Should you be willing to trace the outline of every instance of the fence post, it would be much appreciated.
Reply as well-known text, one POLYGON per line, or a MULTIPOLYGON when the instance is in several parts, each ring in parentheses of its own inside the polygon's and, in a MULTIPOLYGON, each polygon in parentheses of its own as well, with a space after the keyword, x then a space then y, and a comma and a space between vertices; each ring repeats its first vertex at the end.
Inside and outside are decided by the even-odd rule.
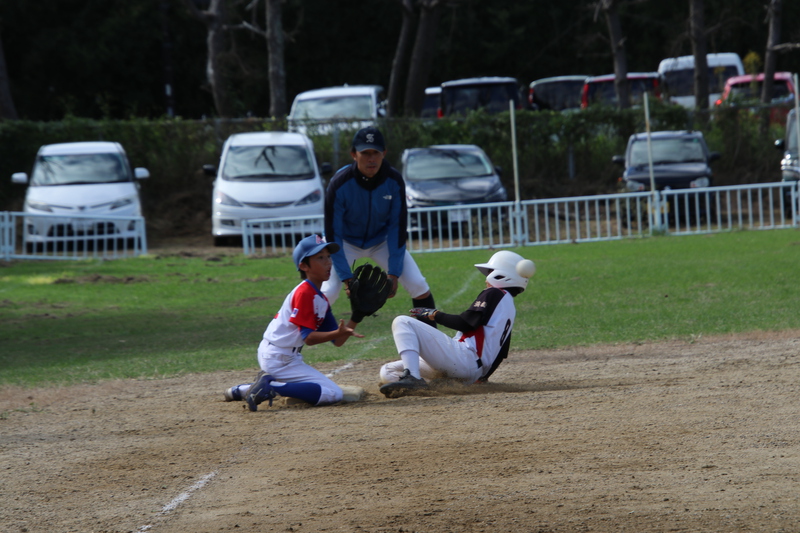
POLYGON ((0 212, 0 255, 6 261, 10 260, 14 245, 11 239, 12 234, 11 229, 11 221, 13 219, 8 212, 0 212))

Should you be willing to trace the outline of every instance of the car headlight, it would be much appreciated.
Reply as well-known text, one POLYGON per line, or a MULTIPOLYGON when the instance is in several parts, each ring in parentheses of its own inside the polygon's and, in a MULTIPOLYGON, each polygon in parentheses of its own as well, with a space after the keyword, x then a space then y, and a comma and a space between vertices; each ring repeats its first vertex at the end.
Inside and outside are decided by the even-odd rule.
POLYGON ((710 185, 710 181, 708 177, 702 177, 694 180, 690 182, 690 188, 700 188, 707 187, 710 185))
POLYGON ((492 202, 505 201, 507 198, 507 193, 504 187, 500 186, 488 195, 485 200, 487 203, 492 202))
POLYGON ((307 195, 296 203, 297 206, 311 204, 319 202, 322 198, 322 190, 318 189, 307 195))
POLYGON ((218 204, 238 207, 242 207, 242 204, 237 201, 224 193, 217 191, 215 194, 215 202, 218 204))
POLYGON ((54 212, 50 205, 38 202, 28 202, 27 205, 28 209, 47 212, 54 212))

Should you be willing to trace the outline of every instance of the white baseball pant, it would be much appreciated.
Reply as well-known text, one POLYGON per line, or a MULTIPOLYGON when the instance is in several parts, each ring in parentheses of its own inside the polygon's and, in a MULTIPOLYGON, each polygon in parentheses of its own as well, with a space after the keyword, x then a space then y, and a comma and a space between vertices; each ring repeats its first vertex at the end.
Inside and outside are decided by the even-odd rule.
POLYGON ((471 385, 483 376, 483 369, 477 365, 479 359, 475 350, 465 342, 459 342, 445 333, 428 325, 413 317, 402 315, 395 318, 392 324, 392 332, 397 350, 401 357, 401 361, 396 361, 385 364, 380 370, 381 384, 398 381, 406 367, 414 376, 418 372, 423 379, 449 378, 459 380, 471 385))
MULTIPOLYGON (((339 402, 343 397, 343 391, 338 385, 321 372, 305 363, 302 356, 299 352, 292 352, 286 353, 278 347, 263 339, 258 348, 258 360, 260 368, 265 372, 273 376, 276 382, 297 383, 309 382, 319 384, 321 388, 321 397, 316 405, 321 405, 339 402)), ((247 391, 242 391, 245 395, 247 391)))
MULTIPOLYGON (((414 299, 428 292, 430 288, 428 284, 410 253, 406 250, 403 265, 403 273, 397 280, 414 299)), ((372 259, 383 269, 388 272, 388 266, 389 254, 388 245, 385 241, 375 246, 367 249, 357 247, 347 242, 343 244, 343 251, 349 265, 353 265, 356 260, 367 257, 372 259)), ((329 280, 323 283, 321 290, 332 306, 338 298, 343 284, 334 268, 329 280)))

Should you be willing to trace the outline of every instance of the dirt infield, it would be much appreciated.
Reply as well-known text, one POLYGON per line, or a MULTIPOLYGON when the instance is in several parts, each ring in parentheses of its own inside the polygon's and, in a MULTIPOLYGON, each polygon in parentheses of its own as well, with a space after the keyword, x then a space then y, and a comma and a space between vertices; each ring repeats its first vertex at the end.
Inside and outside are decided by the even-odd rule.
POLYGON ((7 532, 376 532, 727 531, 800 531, 800 344, 797 331, 657 344, 608 346, 552 351, 517 352, 496 372, 491 385, 391 400, 377 394, 378 361, 322 367, 343 384, 364 386, 369 393, 363 401, 320 408, 277 405, 252 414, 240 403, 224 403, 222 389, 253 377, 248 373, 219 373, 149 381, 124 381, 58 389, 0 389, 0 530, 7 532))

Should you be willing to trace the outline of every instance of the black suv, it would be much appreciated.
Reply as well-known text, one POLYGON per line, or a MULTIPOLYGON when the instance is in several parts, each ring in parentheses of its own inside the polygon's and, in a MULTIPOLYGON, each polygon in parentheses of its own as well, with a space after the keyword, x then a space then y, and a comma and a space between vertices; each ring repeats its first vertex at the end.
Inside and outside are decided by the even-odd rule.
POLYGON ((466 113, 473 110, 482 109, 489 113, 496 113, 509 111, 509 101, 513 101, 515 109, 522 109, 522 100, 517 79, 512 77, 480 77, 449 81, 441 83, 441 96, 440 117, 466 113))
MULTIPOLYGON (((702 133, 698 131, 659 131, 650 133, 650 143, 652 154, 653 180, 656 190, 674 189, 685 189, 709 187, 714 185, 710 163, 718 159, 720 154, 709 150, 702 133)), ((619 181, 623 192, 647 191, 651 189, 650 162, 647 133, 636 133, 629 138, 626 154, 613 156, 612 162, 624 165, 624 172, 619 181)), ((705 213, 706 202, 701 202, 701 215, 710 214, 713 218, 713 213, 705 213)), ((672 211, 668 205, 668 211, 672 211)))

